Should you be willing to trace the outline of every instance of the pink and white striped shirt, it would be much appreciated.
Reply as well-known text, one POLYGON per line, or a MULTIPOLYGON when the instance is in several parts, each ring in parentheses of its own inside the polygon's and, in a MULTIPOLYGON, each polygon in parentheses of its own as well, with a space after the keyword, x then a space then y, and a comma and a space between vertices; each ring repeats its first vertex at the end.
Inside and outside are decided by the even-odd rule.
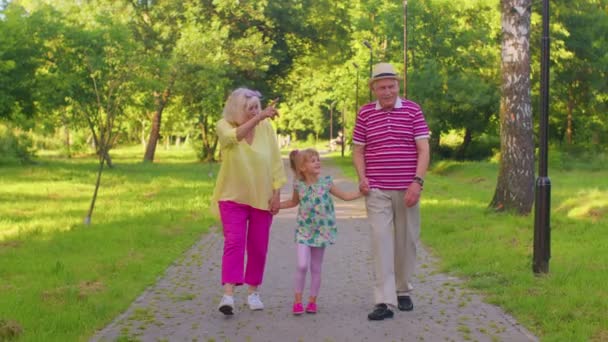
POLYGON ((420 106, 412 101, 398 98, 394 108, 389 111, 382 110, 378 102, 373 102, 362 106, 357 116, 353 137, 353 144, 365 145, 364 159, 366 176, 368 180, 370 188, 375 188, 387 190, 406 190, 416 173, 417 155, 415 140, 430 137, 429 129, 420 106))

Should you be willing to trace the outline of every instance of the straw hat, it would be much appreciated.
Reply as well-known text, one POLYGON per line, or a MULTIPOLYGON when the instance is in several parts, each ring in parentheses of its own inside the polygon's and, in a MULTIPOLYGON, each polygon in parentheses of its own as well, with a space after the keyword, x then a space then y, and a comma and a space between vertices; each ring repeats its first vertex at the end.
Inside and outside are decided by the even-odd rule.
POLYGON ((390 79, 401 80, 397 73, 395 69, 391 64, 387 63, 377 63, 373 68, 371 77, 368 83, 371 88, 373 82, 383 79, 390 79))

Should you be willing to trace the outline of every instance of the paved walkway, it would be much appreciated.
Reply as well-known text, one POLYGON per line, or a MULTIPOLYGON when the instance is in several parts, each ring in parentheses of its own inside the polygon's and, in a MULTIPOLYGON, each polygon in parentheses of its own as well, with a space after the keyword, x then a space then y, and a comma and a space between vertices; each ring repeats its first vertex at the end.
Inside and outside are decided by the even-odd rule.
MULTIPOLYGON (((236 315, 225 317, 216 308, 222 292, 219 282, 223 239, 220 230, 216 229, 207 235, 169 268, 159 282, 145 291, 122 315, 92 338, 91 341, 139 340, 144 341, 393 341, 538 341, 535 337, 499 308, 485 303, 479 295, 462 288, 459 279, 437 272, 433 258, 421 247, 419 252, 417 276, 414 283, 414 312, 395 312, 395 319, 376 322, 367 321, 367 314, 373 307, 368 225, 365 220, 364 200, 349 202, 335 200, 339 232, 337 244, 328 248, 325 255, 322 284, 318 302, 319 312, 315 315, 292 316, 291 312, 295 258, 293 235, 296 208, 282 211, 275 219, 272 229, 266 274, 261 293, 266 308, 262 311, 251 312, 246 306, 246 287, 239 287, 236 292, 236 315)), ((337 169, 324 165, 324 172, 334 175, 336 184, 345 189, 354 189, 354 184, 340 177, 337 169)), ((282 198, 289 196, 292 190, 289 184, 283 191, 282 198)))

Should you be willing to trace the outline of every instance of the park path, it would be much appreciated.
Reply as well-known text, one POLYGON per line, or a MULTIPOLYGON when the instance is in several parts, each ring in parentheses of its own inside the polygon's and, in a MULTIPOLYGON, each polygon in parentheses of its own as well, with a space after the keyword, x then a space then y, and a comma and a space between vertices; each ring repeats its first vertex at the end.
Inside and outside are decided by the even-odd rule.
MULTIPOLYGON (((348 202, 335 199, 339 231, 338 242, 326 250, 318 312, 314 315, 293 316, 291 312, 295 258, 293 236, 296 208, 281 211, 275 218, 272 228, 265 280, 260 292, 266 308, 262 311, 251 312, 246 306, 246 289, 240 286, 235 293, 236 315, 226 317, 216 310, 222 291, 219 281, 223 239, 220 228, 213 229, 171 266, 157 283, 146 290, 127 310, 94 336, 91 341, 286 341, 538 341, 534 336, 498 307, 485 303, 480 295, 462 287, 462 280, 438 272, 435 261, 421 245, 419 251, 413 298, 415 307, 412 312, 395 311, 395 319, 376 322, 367 321, 367 314, 373 308, 369 231, 365 218, 364 199, 348 202)), ((336 168, 324 164, 324 173, 333 175, 337 185, 346 190, 353 190, 356 185, 344 179, 336 168)), ((282 191, 282 199, 291 195, 290 181, 282 191)))

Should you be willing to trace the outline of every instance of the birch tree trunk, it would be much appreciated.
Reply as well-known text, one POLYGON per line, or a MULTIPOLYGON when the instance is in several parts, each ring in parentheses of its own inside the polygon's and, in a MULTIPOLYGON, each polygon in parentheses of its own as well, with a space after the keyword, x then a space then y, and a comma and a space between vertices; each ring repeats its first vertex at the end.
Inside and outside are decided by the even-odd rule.
POLYGON ((501 0, 502 22, 502 92, 500 110, 501 157, 497 184, 495 194, 489 206, 501 211, 505 210, 512 211, 522 214, 530 214, 534 199, 534 150, 533 127, 530 93, 530 54, 529 43, 531 10, 532 0, 501 0))

